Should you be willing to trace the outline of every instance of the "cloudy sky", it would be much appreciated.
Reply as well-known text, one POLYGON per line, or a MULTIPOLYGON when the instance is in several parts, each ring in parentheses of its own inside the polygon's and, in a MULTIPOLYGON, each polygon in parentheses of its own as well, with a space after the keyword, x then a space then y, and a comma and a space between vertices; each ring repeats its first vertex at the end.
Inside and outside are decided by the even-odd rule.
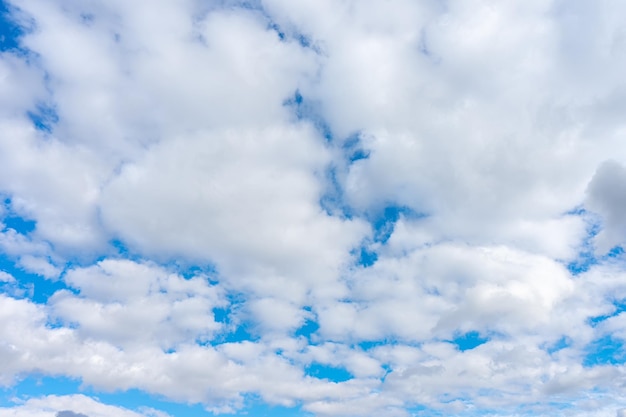
POLYGON ((256 417, 565 416, 626 417, 626 142, 626 2, 611 0, 4 0, 0 1, 0 417, 156 417, 239 416, 256 417))

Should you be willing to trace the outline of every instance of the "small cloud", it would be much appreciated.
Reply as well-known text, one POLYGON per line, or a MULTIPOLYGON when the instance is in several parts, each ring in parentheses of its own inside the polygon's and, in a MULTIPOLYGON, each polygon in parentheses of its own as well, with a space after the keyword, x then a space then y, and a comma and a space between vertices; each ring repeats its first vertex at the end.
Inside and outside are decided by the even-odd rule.
POLYGON ((15 278, 11 275, 3 271, 0 271, 0 282, 4 282, 11 283, 15 282, 15 278))
POLYGON ((50 263, 46 259, 29 255, 26 255, 21 257, 19 261, 19 265, 23 267, 26 271, 40 275, 46 278, 53 279, 58 278, 61 272, 61 270, 50 263))
POLYGON ((172 417, 171 415, 165 412, 148 407, 140 407, 139 410, 141 413, 146 415, 146 417, 172 417))

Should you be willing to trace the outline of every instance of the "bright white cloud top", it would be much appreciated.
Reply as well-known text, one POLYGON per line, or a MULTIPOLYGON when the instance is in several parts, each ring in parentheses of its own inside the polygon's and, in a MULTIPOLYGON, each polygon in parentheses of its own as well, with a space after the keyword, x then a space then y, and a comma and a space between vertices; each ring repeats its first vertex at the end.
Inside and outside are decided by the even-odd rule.
POLYGON ((0 417, 177 417, 211 415, 354 417, 369 416, 626 416, 626 256, 622 248, 626 240, 626 3, 616 1, 366 0, 3 0, 0 6, 0 417))

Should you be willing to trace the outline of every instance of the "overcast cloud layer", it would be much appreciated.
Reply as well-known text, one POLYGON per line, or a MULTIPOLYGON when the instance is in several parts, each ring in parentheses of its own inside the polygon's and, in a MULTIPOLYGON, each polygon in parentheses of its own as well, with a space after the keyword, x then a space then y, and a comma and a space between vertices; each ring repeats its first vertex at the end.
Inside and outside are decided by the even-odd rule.
MULTIPOLYGON (((140 391, 161 401, 200 406, 209 413, 253 414, 256 404, 293 408, 292 415, 401 417, 415 415, 504 416, 545 415, 626 417, 626 274, 623 246, 626 240, 626 3, 618 1, 362 0, 4 0, 4 19, 15 31, 1 37, 0 70, 0 384, 8 390, 31 378, 67 378, 98 392, 140 391)), ((12 401, 0 406, 0 417, 167 417, 154 403, 133 410, 77 392, 69 395, 35 395, 15 390, 12 401)))

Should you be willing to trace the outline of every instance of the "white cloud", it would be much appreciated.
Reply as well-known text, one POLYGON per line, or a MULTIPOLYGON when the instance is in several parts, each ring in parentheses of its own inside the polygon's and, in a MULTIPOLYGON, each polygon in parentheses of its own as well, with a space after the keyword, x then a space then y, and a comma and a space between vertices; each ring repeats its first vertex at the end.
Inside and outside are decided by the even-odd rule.
POLYGON ((19 205, 19 210, 37 221, 36 233, 39 237, 54 243, 61 249, 78 248, 83 251, 87 251, 102 247, 102 231, 97 230, 95 204, 98 194, 99 182, 103 176, 102 164, 97 159, 92 150, 72 147, 64 144, 52 137, 48 137, 28 126, 25 120, 0 120, 4 134, 0 138, 0 154, 2 159, 0 165, 0 184, 6 192, 16 196, 15 203, 19 205))
POLYGON ((189 340, 209 341, 222 326, 214 320, 213 308, 224 306, 223 291, 220 287, 210 285, 205 277, 199 276, 187 279, 151 265, 121 260, 106 260, 93 267, 73 269, 67 272, 64 282, 80 291, 79 295, 66 291, 59 291, 50 300, 51 315, 76 326, 82 337, 106 340, 121 347, 148 345, 155 345, 167 349, 189 340))
POLYGON ((160 414, 150 413, 139 413, 123 408, 104 404, 92 398, 82 395, 77 395, 57 396, 52 395, 38 398, 32 398, 26 401, 22 404, 11 407, 0 407, 0 416, 5 417, 98 417, 109 417, 113 415, 121 417, 153 417, 151 416, 167 417, 168 415, 164 413, 160 414))
POLYGON ((454 332, 476 330, 518 335, 537 331, 544 326, 568 326, 554 315, 559 304, 573 293, 575 286, 564 267, 548 258, 512 250, 506 247, 475 247, 451 244, 442 244, 416 250, 404 257, 381 257, 373 267, 356 270, 349 284, 351 296, 349 301, 330 304, 320 309, 319 314, 322 335, 337 340, 378 340, 388 338, 417 342, 422 342, 435 336, 451 337, 454 332))
POLYGON ((0 271, 0 282, 7 283, 11 283, 15 282, 15 278, 6 272, 4 271, 0 271))
POLYGON ((327 215, 319 206, 322 190, 319 182, 330 156, 309 126, 297 126, 250 130, 208 131, 167 141, 152 147, 143 160, 126 166, 103 192, 102 216, 106 224, 133 247, 146 253, 170 257, 174 254, 201 261, 214 260, 226 279, 236 278, 232 285, 253 290, 264 295, 274 295, 279 287, 278 295, 302 304, 306 293, 318 280, 333 285, 339 268, 350 260, 349 250, 357 245, 366 232, 363 222, 342 220, 327 215))
POLYGON ((30 255, 26 255, 19 258, 19 265, 28 271, 33 273, 38 274, 47 278, 58 278, 62 271, 57 267, 53 265, 47 260, 43 258, 35 257, 30 255))

